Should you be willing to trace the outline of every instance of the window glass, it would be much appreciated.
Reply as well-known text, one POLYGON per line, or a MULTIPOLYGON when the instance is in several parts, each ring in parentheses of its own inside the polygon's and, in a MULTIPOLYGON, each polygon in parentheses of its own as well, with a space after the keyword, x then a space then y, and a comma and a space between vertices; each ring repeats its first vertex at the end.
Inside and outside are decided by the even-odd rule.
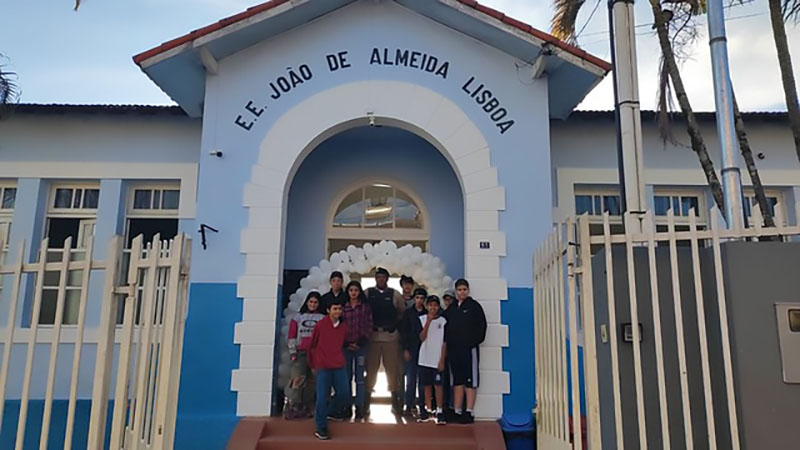
POLYGON ((410 197, 405 193, 398 189, 395 189, 395 224, 396 228, 414 228, 418 229, 423 227, 420 209, 410 197))
POLYGON ((140 190, 136 189, 134 193, 134 200, 133 209, 150 209, 151 205, 152 190, 140 190))
POLYGON ((800 333, 800 309, 793 309, 788 311, 789 317, 789 321, 790 331, 800 333))
POLYGON ((162 191, 160 190, 155 190, 153 196, 153 202, 152 209, 161 209, 161 195, 162 191))
POLYGON ((128 224, 128 231, 127 248, 131 248, 132 242, 137 236, 142 235, 144 243, 151 242, 156 234, 160 234, 160 240, 168 240, 174 238, 178 233, 178 219, 154 218, 130 218, 128 224))
POLYGON ((2 203, 0 206, 0 208, 5 209, 13 209, 15 206, 16 188, 4 188, 2 194, 2 203))
POLYGON ((81 203, 83 190, 77 188, 74 192, 73 196, 72 207, 74 209, 80 209, 81 207, 81 203))
POLYGON ((84 197, 83 208, 90 209, 96 209, 98 205, 99 193, 99 189, 84 189, 84 197))
POLYGON ((340 204, 336 212, 333 222, 333 227, 356 227, 360 226, 364 213, 363 189, 357 189, 357 190, 348 195, 340 204))
POLYGON ((603 196, 603 203, 604 207, 603 212, 608 212, 611 216, 617 215, 621 215, 621 205, 620 196, 614 195, 609 196, 603 196))
POLYGON ((180 190, 165 190, 163 191, 161 208, 167 210, 177 210, 179 207, 179 200, 180 196, 179 194, 180 190))
POLYGON ((575 195, 576 210, 576 214, 580 215, 588 213, 589 215, 593 214, 592 200, 592 196, 586 195, 575 195))
POLYGON ((73 189, 64 188, 56 189, 54 204, 54 208, 70 208, 72 201, 73 189))
POLYGON ((670 198, 667 196, 660 196, 656 195, 654 198, 654 211, 656 215, 665 216, 667 215, 670 208, 670 198))
POLYGON ((394 211, 393 190, 391 186, 380 184, 374 184, 365 188, 365 197, 366 207, 364 211, 364 227, 393 228, 394 211))
POLYGON ((681 215, 687 217, 688 217, 691 209, 694 208, 695 216, 699 216, 699 198, 692 196, 682 196, 681 199, 681 215))

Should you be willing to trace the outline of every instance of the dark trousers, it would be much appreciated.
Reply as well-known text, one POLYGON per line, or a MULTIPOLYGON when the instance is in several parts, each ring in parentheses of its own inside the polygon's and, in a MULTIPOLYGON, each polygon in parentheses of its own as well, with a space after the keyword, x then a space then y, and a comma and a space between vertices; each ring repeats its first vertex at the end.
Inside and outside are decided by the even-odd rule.
POLYGON ((346 368, 343 367, 338 369, 321 369, 317 370, 316 379, 316 400, 315 419, 317 430, 322 431, 327 431, 327 418, 330 413, 340 411, 351 402, 351 393, 349 380, 346 368), (331 391, 332 387, 335 392, 332 402, 330 398, 331 391))
POLYGON ((354 351, 345 348, 344 353, 347 364, 348 378, 348 386, 355 379, 356 390, 355 391, 355 400, 354 405, 362 411, 365 405, 366 399, 366 387, 365 382, 366 370, 366 366, 367 344, 354 351))
POLYGON ((419 349, 413 350, 408 351, 411 353, 411 357, 410 361, 404 361, 405 387, 405 404, 406 408, 411 409, 415 404, 415 397, 418 393, 417 406, 424 407, 424 392, 423 387, 419 385, 418 369, 419 349))

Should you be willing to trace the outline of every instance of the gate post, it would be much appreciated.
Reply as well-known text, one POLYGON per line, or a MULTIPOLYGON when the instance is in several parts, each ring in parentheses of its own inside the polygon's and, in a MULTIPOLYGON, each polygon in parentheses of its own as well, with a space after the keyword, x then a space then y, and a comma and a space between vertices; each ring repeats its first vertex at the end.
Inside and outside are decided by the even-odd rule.
MULTIPOLYGON (((104 446, 107 412, 109 396, 108 391, 110 383, 112 361, 114 350, 116 322, 115 317, 115 290, 122 251, 122 239, 118 235, 113 237, 109 245, 107 254, 101 311, 101 315, 95 363, 95 372, 92 397, 89 430, 87 448, 93 450, 101 450, 104 446)), ((91 255, 87 255, 87 260, 91 260, 91 255)))

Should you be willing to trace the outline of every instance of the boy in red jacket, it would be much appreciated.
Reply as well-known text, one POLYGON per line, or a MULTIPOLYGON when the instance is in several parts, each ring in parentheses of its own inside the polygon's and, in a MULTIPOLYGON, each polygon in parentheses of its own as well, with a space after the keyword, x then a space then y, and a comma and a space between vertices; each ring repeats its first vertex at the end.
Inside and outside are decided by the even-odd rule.
POLYGON ((317 323, 313 330, 310 347, 308 351, 310 367, 316 372, 316 402, 315 417, 316 427, 315 436, 321 440, 329 439, 327 424, 328 417, 340 420, 335 414, 348 405, 351 399, 351 391, 343 350, 346 334, 346 324, 340 320, 344 309, 341 304, 330 304, 328 308, 328 315, 317 323), (329 404, 332 387, 335 391, 333 402, 329 404))

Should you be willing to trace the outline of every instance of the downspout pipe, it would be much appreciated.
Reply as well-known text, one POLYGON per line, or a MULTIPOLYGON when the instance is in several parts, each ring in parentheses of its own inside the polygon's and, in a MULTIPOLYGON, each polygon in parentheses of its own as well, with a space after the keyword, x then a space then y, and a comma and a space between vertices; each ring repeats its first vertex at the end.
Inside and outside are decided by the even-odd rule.
POLYGON ((724 213, 728 229, 741 229, 744 225, 743 203, 738 139, 736 135, 735 122, 733 111, 733 96, 728 57, 723 5, 722 0, 709 0, 707 15, 709 33, 715 101, 717 130, 721 146, 722 176, 722 185, 725 204, 725 209, 724 213))
POLYGON ((620 172, 620 184, 624 186, 622 190, 625 208, 636 220, 631 222, 637 228, 628 232, 641 232, 644 215, 647 205, 644 188, 644 176, 643 149, 636 49, 634 4, 633 0, 609 0, 612 62, 614 69, 615 113, 617 120, 617 132, 620 172))

